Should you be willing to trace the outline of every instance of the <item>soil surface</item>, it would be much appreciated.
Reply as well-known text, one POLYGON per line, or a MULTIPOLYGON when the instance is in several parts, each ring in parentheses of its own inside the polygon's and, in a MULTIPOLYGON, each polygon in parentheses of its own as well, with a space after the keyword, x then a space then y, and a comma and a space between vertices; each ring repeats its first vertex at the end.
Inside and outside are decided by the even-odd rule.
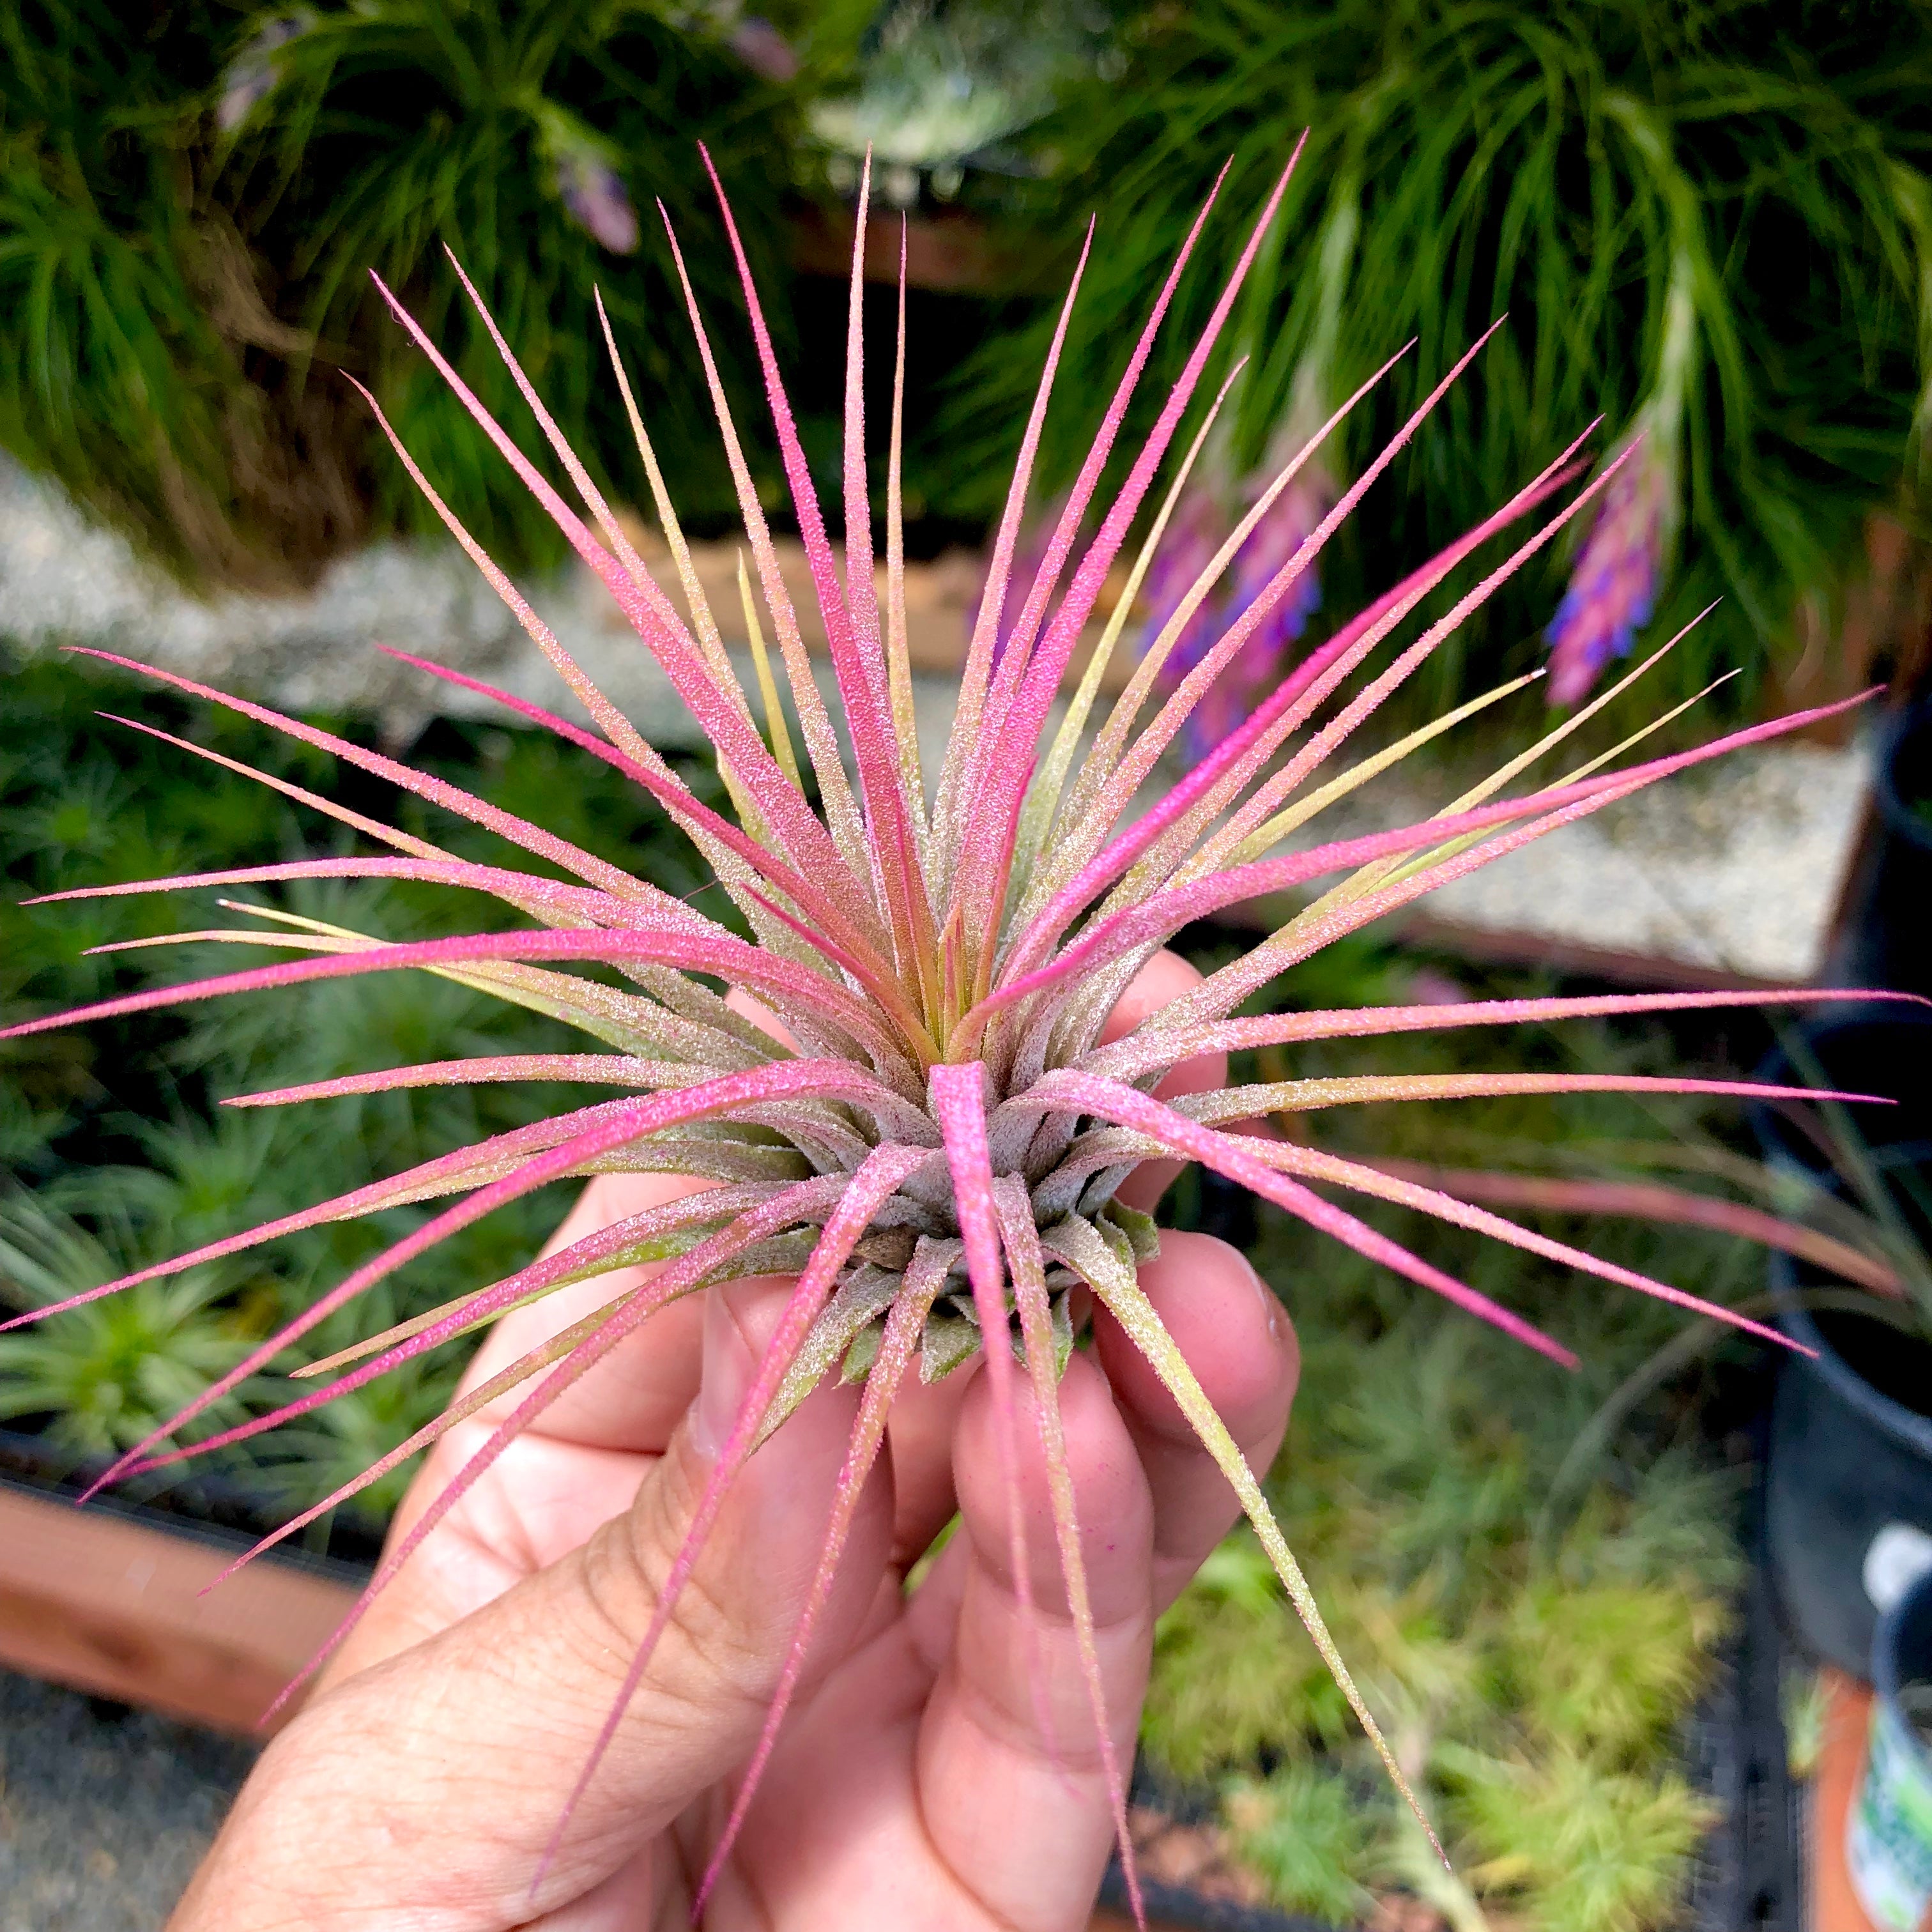
POLYGON ((0 1932, 158 1932, 186 1884, 255 1756, 255 1748, 186 1724, 0 1671, 0 1932))

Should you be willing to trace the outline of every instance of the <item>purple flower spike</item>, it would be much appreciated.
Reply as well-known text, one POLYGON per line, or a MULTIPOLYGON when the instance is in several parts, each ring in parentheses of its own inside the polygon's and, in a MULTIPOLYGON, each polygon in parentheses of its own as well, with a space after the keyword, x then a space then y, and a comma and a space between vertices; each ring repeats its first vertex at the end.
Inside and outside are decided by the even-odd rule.
MULTIPOLYGON (((1159 686, 1163 694, 1172 692, 1258 597, 1322 518, 1334 499, 1328 473, 1312 464, 1282 492, 1236 555, 1226 586, 1204 602, 1162 669, 1159 686)), ((1188 716, 1177 741, 1180 758, 1190 768, 1199 763, 1246 718, 1282 680, 1287 650, 1301 634, 1320 601, 1319 579, 1312 567, 1300 578, 1188 716)), ((1150 613, 1143 649, 1149 647, 1220 544, 1225 520, 1211 492, 1192 492, 1177 508, 1174 528, 1148 576, 1150 613)), ((1248 479, 1240 494, 1250 506, 1263 493, 1274 472, 1265 470, 1248 479)))
POLYGON ((556 164, 555 188, 572 218, 606 250, 617 255, 634 253, 641 238, 638 219, 626 188, 614 169, 600 158, 578 152, 560 156, 556 164))
POLYGON ((1553 706, 1572 706, 1586 698, 1610 662, 1629 653, 1636 632, 1652 615, 1673 494, 1668 460, 1654 442, 1631 458, 1607 485, 1598 515, 1571 576, 1570 586, 1546 634, 1551 646, 1547 701, 1553 706))
POLYGON ((764 78, 781 85, 794 80, 801 68, 799 56, 788 40, 770 21, 756 16, 743 20, 732 32, 728 44, 730 50, 743 63, 764 78))

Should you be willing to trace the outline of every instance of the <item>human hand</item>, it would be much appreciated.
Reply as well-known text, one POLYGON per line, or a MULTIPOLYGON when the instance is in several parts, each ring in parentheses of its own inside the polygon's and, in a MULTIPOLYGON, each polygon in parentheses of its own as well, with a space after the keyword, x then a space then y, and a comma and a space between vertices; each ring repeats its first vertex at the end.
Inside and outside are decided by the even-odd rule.
MULTIPOLYGON (((769 1706, 817 1564, 860 1390, 828 1385, 810 1397, 739 1476, 643 1681, 547 1864, 547 1854, 790 1285, 743 1280, 668 1306, 630 1336, 509 1447, 375 1602, 296 1719, 269 1744, 171 1923, 171 1932, 407 1926, 414 1932, 682 1929, 769 1706)), ((1029 1638, 1014 1586, 995 1426, 982 1377, 970 1369, 899 1397, 776 1750, 704 1915, 705 1926, 847 1932, 1072 1932, 1086 1924, 1112 1839, 1112 1822, 1038 1457, 1018 1459, 1036 1634, 1029 1638), (957 1510, 960 1527, 911 1594, 903 1576, 957 1510)), ((1060 1394, 1115 1756, 1130 1763, 1156 1618, 1234 1520, 1234 1496, 1144 1361, 1104 1311, 1095 1311, 1095 1350, 1072 1356, 1060 1394)), ((1287 1318, 1240 1255, 1210 1238, 1168 1232, 1141 1281, 1254 1468, 1264 1470, 1284 1430, 1298 1362, 1287 1318)), ((608 1275, 554 1294, 498 1323, 469 1369, 469 1387, 632 1284, 608 1275)), ((605 1175, 590 1184, 550 1246, 705 1184, 666 1176, 605 1175)), ((429 1457, 400 1510, 392 1540, 404 1534, 514 1404, 514 1396, 452 1429, 429 1457)), ((1134 982, 1108 1028, 1118 1037, 1196 976, 1163 954, 1134 982)), ((1162 1093, 1220 1085, 1225 1070, 1205 1060, 1177 1069, 1162 1093)), ((1173 1172, 1164 1164, 1137 1172, 1121 1195, 1150 1208, 1173 1172)), ((1037 1439, 1025 1378, 1016 1378, 1022 1444, 1037 1439)))

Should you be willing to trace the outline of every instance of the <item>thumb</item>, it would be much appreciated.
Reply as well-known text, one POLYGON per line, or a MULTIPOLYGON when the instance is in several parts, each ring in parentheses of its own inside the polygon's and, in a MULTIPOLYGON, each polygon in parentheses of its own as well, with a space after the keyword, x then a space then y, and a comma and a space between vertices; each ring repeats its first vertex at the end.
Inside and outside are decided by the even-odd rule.
MULTIPOLYGON (((765 1718, 823 1551, 832 1499, 861 1394, 834 1382, 804 1403, 734 1477, 595 1783, 605 1790, 603 1803, 630 1820, 655 1805, 667 1822, 697 1794, 728 1775, 748 1757, 765 1718)), ((526 1617, 561 1618, 590 1720, 600 1730, 656 1614, 794 1284, 765 1279, 710 1291, 704 1312, 700 1388, 686 1416, 626 1513, 565 1562, 536 1578, 526 1617)), ((821 1668, 844 1652, 874 1599, 890 1544, 890 1486, 880 1475, 862 1501, 844 1562, 813 1642, 813 1660, 821 1668)), ((599 1808, 585 1794, 586 1823, 599 1808)))
MULTIPOLYGON (((730 1486, 644 1673, 586 1788, 577 1790, 619 1696, 793 1284, 766 1278, 707 1292, 700 1392, 626 1510, 579 1547, 424 1642, 344 1682, 320 1697, 274 1741, 242 1804, 260 1784, 299 1821, 302 1840, 370 1852, 384 1869, 356 1872, 357 1891, 387 1905, 448 1904, 454 1886, 469 1906, 513 1924, 578 1897, 624 1865, 700 1796, 744 1762, 754 1746, 818 1563, 860 1392, 835 1384, 816 1391, 745 1466, 730 1486)), ((890 1485, 877 1472, 857 1510, 845 1560, 812 1646, 820 1669, 842 1655, 875 1598, 890 1544, 890 1485)), ((256 1821, 238 1834, 260 1844, 267 1835, 256 1821)))

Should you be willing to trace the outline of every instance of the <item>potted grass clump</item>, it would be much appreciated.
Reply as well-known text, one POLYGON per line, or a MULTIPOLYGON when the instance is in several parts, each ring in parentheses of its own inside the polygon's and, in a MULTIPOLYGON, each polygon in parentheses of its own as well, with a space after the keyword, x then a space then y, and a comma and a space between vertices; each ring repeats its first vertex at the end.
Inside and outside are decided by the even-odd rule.
MULTIPOLYGON (((1420 1800, 1390 1732, 1354 1678, 1247 1460, 1141 1278, 1160 1236, 1150 1218, 1121 1199, 1138 1168, 1197 1160, 1377 1265, 1494 1324, 1555 1373, 1576 1358, 1503 1300, 1418 1256, 1315 1186, 1413 1208, 1600 1280, 1776 1337, 1636 1270, 1363 1163, 1230 1130, 1261 1115, 1475 1094, 1667 1090, 1764 1095, 1764 1084, 1563 1073, 1362 1078, 1228 1086, 1222 1056, 1239 1046, 1751 1002, 1756 994, 1628 996, 1238 1017, 1249 997, 1298 960, 1435 886, 1735 746, 1787 733, 1817 712, 1738 731, 1697 751, 1609 771, 1561 772, 1538 788, 1503 796, 1529 757, 1555 748, 1562 729, 1437 816, 1381 834, 1270 857, 1285 814, 1298 820, 1392 762, 1338 765, 1355 726, 1598 500, 1627 455, 1584 482, 1575 469, 1580 438, 1533 470, 1446 549, 1337 626, 1150 809, 1126 817, 1190 712, 1392 466, 1487 339, 1468 346, 1186 678, 1146 718, 1160 664, 1256 524, 1350 410, 1349 403, 1286 458, 1282 469, 1199 572, 1090 744, 1048 732, 1051 707, 1117 558, 1144 572, 1220 403, 1204 378, 1286 184, 1284 174, 1137 450, 1116 452, 1133 394, 1209 213, 1188 238, 1131 352, 1041 560, 1028 580, 1008 581, 1057 358, 1049 357, 994 547, 956 717, 937 771, 925 770, 913 726, 904 617, 898 409, 887 453, 882 572, 875 569, 862 361, 862 232, 856 238, 846 388, 842 556, 832 546, 736 230, 721 190, 724 239, 742 275, 756 350, 831 656, 850 766, 802 643, 722 385, 712 398, 740 494, 750 560, 758 698, 748 695, 694 574, 641 413, 632 416, 683 607, 656 582, 513 356, 492 334, 548 449, 541 464, 477 400, 401 304, 399 322, 530 490, 710 734, 730 810, 704 802, 570 658, 398 440, 399 459, 519 619, 595 727, 459 678, 634 781, 687 834, 716 873, 718 915, 459 788, 316 727, 151 673, 208 701, 227 706, 497 835, 524 862, 482 862, 318 794, 302 800, 344 821, 374 849, 92 890, 93 897, 172 888, 259 891, 318 879, 406 880, 493 901, 513 922, 451 938, 400 939, 255 900, 209 941, 295 956, 188 984, 123 994, 10 1029, 15 1038, 118 1018, 180 1002, 422 972, 574 1027, 590 1050, 480 1055, 338 1075, 246 1096, 260 1108, 424 1087, 576 1082, 593 1096, 70 1298, 67 1309, 165 1280, 313 1228, 418 1208, 401 1234, 328 1285, 117 1460, 101 1481, 116 1481, 298 1422, 515 1310, 542 1335, 398 1448, 265 1540, 266 1547, 434 1444, 442 1452, 331 1655, 528 1424, 682 1298, 745 1276, 792 1284, 733 1414, 719 1420, 692 1513, 626 1662, 602 1742, 526 1846, 520 1838, 476 1855, 502 1860, 526 1911, 554 1910, 631 1854, 608 1832, 585 1840, 586 1796, 613 1768, 604 1743, 662 1666, 660 1640, 754 1450, 783 1460, 808 1393, 842 1380, 860 1391, 762 1730, 692 1855, 694 1910, 718 1881, 755 1882, 761 1773, 786 1762, 788 1711, 812 1706, 805 1660, 846 1561, 868 1473, 889 1459, 887 1425, 921 1385, 983 1376, 993 1456, 986 1474, 1016 1541, 1023 1533, 1020 1418, 1031 1415, 1045 1462, 1039 1508, 1060 1556, 1051 1596, 1034 1602, 1016 1581, 1024 1624, 1052 1617, 1083 1706, 1082 1749, 1126 1840, 1124 1768, 1067 1451, 1062 1387, 1138 1381, 1178 1412, 1226 1479, 1371 1751, 1430 1843, 1420 1800), (314 1386, 294 1400, 184 1442, 184 1433, 416 1258, 556 1180, 613 1172, 681 1178, 651 1204, 308 1366, 314 1386), (1200 980, 1153 964, 1170 938, 1216 910, 1268 893, 1322 886, 1306 908, 1241 956, 1200 980), (767 626, 778 644, 789 712, 760 642, 767 626), (1107 1022, 1138 976, 1158 994, 1107 1022), (458 1429, 514 1390, 503 1420, 458 1429), (567 1285, 570 1318, 541 1327, 567 1285)), ((406 1862, 381 1881, 392 1911, 434 1878, 406 1862)), ((1070 1897, 1098 1882, 1101 1847, 1069 1848, 1070 1897)), ((985 1835, 956 1848, 966 1877, 995 1847, 985 1835)), ((619 393, 631 403, 621 341, 608 332, 619 393)), ((709 372, 709 325, 694 299, 692 327, 709 372)), ((1125 620, 1126 597, 1093 661, 1103 662, 1125 620)))

